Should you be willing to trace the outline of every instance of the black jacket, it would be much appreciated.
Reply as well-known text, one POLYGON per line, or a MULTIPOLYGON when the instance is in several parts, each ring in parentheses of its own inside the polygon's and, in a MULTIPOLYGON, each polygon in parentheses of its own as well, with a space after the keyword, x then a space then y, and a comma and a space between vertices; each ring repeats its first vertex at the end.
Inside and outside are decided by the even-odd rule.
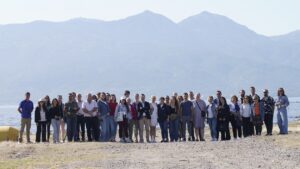
POLYGON ((150 103, 145 101, 144 106, 144 108, 142 102, 138 103, 138 120, 139 120, 144 116, 144 114, 143 116, 144 112, 147 119, 151 119, 150 108, 150 103))
MULTIPOLYGON (((41 118, 40 113, 40 107, 36 107, 35 112, 35 121, 36 123, 40 122, 41 118)), ((48 122, 52 121, 51 120, 50 116, 49 111, 48 111, 46 106, 44 106, 42 107, 45 113, 47 123, 48 122)))
POLYGON ((169 109, 168 105, 164 104, 163 105, 162 107, 159 103, 159 105, 157 105, 158 111, 158 122, 160 122, 160 123, 165 121, 167 120, 170 113, 170 109, 169 109))
POLYGON ((61 109, 61 107, 59 106, 55 107, 51 107, 49 111, 50 120, 51 119, 61 119, 63 116, 61 109))

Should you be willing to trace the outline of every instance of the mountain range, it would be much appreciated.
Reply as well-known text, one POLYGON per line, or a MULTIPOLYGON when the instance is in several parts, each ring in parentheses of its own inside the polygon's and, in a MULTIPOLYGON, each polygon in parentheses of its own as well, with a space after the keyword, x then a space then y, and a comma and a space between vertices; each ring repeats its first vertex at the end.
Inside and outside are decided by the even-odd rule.
POLYGON ((284 87, 289 96, 300 96, 300 81, 299 77, 300 67, 300 30, 284 35, 271 37, 258 34, 246 27, 224 16, 207 12, 203 12, 197 15, 187 18, 177 24, 165 16, 149 11, 144 12, 121 20, 109 21, 81 18, 77 18, 62 22, 36 21, 30 23, 18 24, 0 25, 0 54, 1 58, 0 65, 0 88, 0 104, 16 104, 22 98, 25 91, 31 91, 35 99, 47 94, 54 97, 58 94, 66 94, 71 91, 77 91, 85 94, 89 92, 107 91, 120 94, 126 89, 136 92, 146 93, 149 97, 153 94, 158 96, 170 94, 175 91, 180 93, 192 90, 196 92, 201 92, 203 96, 214 95, 216 90, 221 89, 226 96, 238 93, 240 89, 244 89, 248 92, 250 86, 256 86, 258 93, 262 94, 262 89, 268 88, 274 96, 278 87, 284 87))

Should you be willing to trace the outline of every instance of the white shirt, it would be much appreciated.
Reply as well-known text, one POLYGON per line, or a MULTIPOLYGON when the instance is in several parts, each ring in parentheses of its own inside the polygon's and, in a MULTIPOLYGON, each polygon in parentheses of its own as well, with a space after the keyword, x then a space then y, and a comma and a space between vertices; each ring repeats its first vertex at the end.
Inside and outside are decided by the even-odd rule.
MULTIPOLYGON (((84 102, 82 106, 82 108, 87 110, 88 111, 92 111, 95 107, 97 110, 97 105, 96 101, 92 100, 89 104, 89 102, 84 102)), ((91 114, 93 115, 86 113, 84 113, 84 116, 87 117, 95 117, 97 115, 97 111, 95 111, 91 114)))
POLYGON ((249 118, 250 117, 252 113, 252 109, 250 104, 242 104, 241 109, 241 116, 247 118, 249 118))
POLYGON ((83 102, 81 101, 82 102, 77 102, 79 108, 80 108, 78 112, 77 111, 77 115, 84 115, 83 108, 82 110, 83 106, 83 102))
POLYGON ((214 116, 212 109, 212 104, 209 104, 208 107, 208 118, 213 118, 214 116))
POLYGON ((46 114, 44 110, 42 109, 44 108, 41 108, 40 113, 40 120, 41 122, 45 122, 46 120, 46 114))

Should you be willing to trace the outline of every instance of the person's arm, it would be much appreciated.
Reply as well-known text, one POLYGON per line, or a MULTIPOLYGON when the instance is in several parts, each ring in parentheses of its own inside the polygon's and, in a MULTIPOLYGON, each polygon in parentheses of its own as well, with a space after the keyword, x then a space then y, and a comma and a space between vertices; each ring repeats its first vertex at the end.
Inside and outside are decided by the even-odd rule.
POLYGON ((22 111, 22 107, 21 109, 22 105, 22 102, 19 104, 18 111, 21 115, 22 111))

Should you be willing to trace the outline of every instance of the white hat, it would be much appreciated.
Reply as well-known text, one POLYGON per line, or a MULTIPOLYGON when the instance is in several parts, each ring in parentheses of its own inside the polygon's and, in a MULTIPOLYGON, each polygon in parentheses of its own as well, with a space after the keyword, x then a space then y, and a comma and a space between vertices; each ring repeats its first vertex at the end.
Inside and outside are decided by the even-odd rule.
POLYGON ((41 102, 46 102, 46 99, 44 98, 42 98, 38 101, 41 102))
POLYGON ((126 100, 126 97, 123 96, 119 99, 122 100, 126 100))

